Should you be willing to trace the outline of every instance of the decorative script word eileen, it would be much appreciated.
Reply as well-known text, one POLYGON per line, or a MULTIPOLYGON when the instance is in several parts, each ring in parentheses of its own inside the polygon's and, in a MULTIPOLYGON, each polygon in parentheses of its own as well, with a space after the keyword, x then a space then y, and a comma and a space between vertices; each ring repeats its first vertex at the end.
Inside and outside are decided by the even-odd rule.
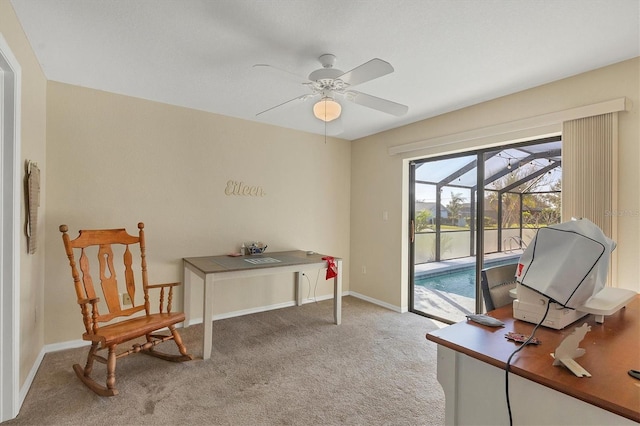
POLYGON ((266 195, 262 187, 258 186, 253 186, 247 185, 243 182, 233 181, 235 180, 228 180, 225 190, 225 194, 228 196, 234 195, 241 196, 262 196, 266 195))

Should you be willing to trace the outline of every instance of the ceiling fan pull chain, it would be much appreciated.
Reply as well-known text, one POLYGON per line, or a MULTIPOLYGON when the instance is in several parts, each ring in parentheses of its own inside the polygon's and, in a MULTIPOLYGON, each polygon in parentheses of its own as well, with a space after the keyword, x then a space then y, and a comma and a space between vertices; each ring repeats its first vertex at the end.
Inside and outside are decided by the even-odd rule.
MULTIPOLYGON (((322 120, 324 121, 324 140, 326 146, 327 138, 327 122, 326 120, 322 120)), ((325 103, 325 118, 326 116, 326 101, 325 103)))

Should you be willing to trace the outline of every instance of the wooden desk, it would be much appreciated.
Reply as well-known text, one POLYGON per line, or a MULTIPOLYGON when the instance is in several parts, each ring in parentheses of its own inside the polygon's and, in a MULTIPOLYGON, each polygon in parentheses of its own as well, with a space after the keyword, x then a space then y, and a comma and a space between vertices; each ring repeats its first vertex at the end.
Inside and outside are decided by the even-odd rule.
MULTIPOLYGON (((249 255, 245 256, 231 257, 226 255, 220 256, 192 257, 183 259, 185 292, 184 300, 185 326, 189 325, 192 318, 191 299, 192 283, 190 271, 194 273, 203 281, 203 322, 204 326, 203 345, 203 359, 211 358, 213 321, 213 290, 214 282, 220 280, 292 272, 296 274, 296 304, 300 305, 302 301, 302 272, 307 270, 325 268, 327 263, 323 258, 327 255, 317 254, 308 255, 305 251, 284 251, 255 256, 249 255), (258 263, 261 259, 265 260, 269 258, 274 259, 278 262, 270 263, 258 263)), ((342 259, 336 257, 335 262, 339 273, 334 279, 334 322, 339 325, 341 321, 342 271, 342 259)))
MULTIPOLYGON (((627 374, 629 369, 640 369, 640 296, 636 296, 626 307, 605 319, 604 324, 597 324, 592 314, 561 330, 540 327, 535 334, 543 344, 526 346, 511 361, 510 395, 514 424, 630 424, 640 421, 640 382, 627 374), (585 322, 592 327, 579 347, 586 349, 586 354, 577 360, 593 377, 580 379, 563 367, 554 367, 550 355, 564 338, 585 322)), ((464 321, 427 334, 427 339, 438 344, 438 379, 445 390, 447 424, 509 424, 504 388, 504 374, 507 358, 518 345, 504 338, 505 333, 512 331, 529 335, 535 325, 512 318, 512 306, 507 306, 488 313, 506 323, 504 328, 492 328, 464 321)))

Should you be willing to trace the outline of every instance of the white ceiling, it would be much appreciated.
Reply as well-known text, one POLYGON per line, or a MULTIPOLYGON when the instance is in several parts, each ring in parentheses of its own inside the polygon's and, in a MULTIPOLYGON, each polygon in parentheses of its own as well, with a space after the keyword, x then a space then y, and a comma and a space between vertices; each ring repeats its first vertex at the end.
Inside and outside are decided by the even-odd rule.
POLYGON ((640 0, 322 0, 11 0, 47 79, 320 134, 324 133, 324 124, 312 116, 312 100, 293 102, 256 117, 257 113, 310 91, 301 84, 310 72, 321 67, 317 59, 324 52, 337 55, 336 68, 347 71, 371 59, 380 58, 393 64, 395 72, 357 86, 357 90, 409 106, 406 116, 396 117, 343 100, 341 138, 352 140, 638 56, 640 56, 640 0), (281 72, 268 68, 253 68, 257 63, 268 64, 290 72, 281 72))

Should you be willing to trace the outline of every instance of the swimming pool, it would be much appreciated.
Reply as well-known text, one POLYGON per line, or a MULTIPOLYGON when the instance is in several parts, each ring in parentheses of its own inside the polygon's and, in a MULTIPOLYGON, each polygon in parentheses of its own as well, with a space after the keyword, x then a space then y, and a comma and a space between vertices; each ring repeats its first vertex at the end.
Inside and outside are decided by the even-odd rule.
MULTIPOLYGON (((414 279, 414 286, 421 286, 426 288, 448 292, 471 298, 475 298, 475 264, 470 264, 469 266, 451 271, 436 271, 432 273, 424 273, 414 279)), ((513 264, 519 262, 517 257, 489 261, 485 261, 485 267, 513 264)))

